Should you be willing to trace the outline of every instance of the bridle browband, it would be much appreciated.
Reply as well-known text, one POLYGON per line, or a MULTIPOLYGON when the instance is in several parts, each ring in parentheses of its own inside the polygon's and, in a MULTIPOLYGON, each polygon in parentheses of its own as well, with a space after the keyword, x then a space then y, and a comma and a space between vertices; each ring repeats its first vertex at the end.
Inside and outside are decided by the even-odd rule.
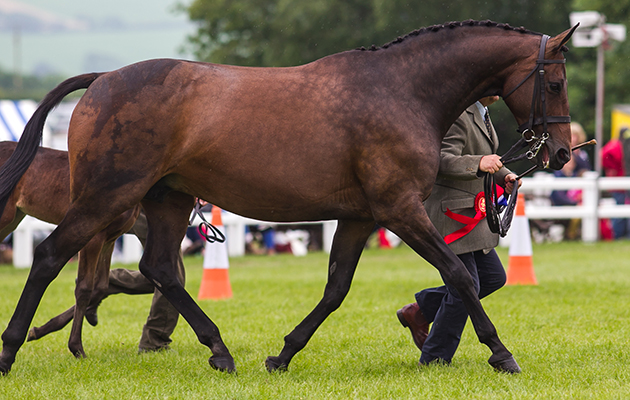
MULTIPOLYGON (((505 164, 517 161, 526 157, 531 160, 536 156, 549 137, 547 125, 551 123, 570 123, 570 116, 547 116, 546 111, 546 102, 544 68, 545 64, 564 64, 566 59, 552 60, 544 58, 547 43, 551 36, 547 35, 542 35, 538 58, 535 66, 519 84, 503 96, 504 100, 525 83, 535 73, 535 82, 529 118, 527 122, 519 126, 517 130, 521 135, 521 139, 506 152, 501 158, 501 162, 505 164), (538 138, 533 129, 537 125, 543 125, 542 135, 538 138), (529 144, 530 148, 526 153, 516 156, 517 152, 529 144), (542 115, 536 119, 535 113, 539 102, 542 115)), ((518 182, 514 182, 514 187, 506 206, 497 205, 498 200, 494 175, 486 173, 484 180, 484 188, 486 208, 486 219, 490 229, 494 233, 499 233, 501 237, 505 236, 511 225, 518 192, 518 182), (499 215, 503 210, 503 207, 507 209, 502 219, 499 215)))
MULTIPOLYGON (((535 67, 530 72, 520 83, 506 94, 503 98, 505 100, 527 81, 531 76, 535 74, 535 82, 530 111, 530 115, 528 121, 518 127, 517 131, 521 134, 522 138, 508 153, 513 153, 530 143, 530 149, 523 155, 529 159, 533 159, 549 137, 547 129, 547 125, 551 123, 570 123, 570 116, 548 116, 546 113, 546 90, 545 92, 544 66, 548 64, 562 64, 567 63, 565 59, 558 60, 544 59, 547 41, 551 38, 547 35, 542 35, 538 57, 535 67), (533 129, 535 125, 543 125, 543 130, 541 136, 537 137, 533 129), (535 119, 536 107, 539 103, 542 115, 535 119)), ((507 162, 512 162, 524 158, 520 157, 507 162)))

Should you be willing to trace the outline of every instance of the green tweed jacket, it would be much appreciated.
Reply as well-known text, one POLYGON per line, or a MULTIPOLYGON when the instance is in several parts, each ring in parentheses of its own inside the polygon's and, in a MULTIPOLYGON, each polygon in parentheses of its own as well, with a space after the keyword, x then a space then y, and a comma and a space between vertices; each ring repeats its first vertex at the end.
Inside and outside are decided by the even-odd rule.
MULTIPOLYGON (((475 198, 477 194, 483 191, 483 177, 477 175, 480 161, 483 155, 495 154, 498 148, 498 138, 493 126, 489 134, 477 105, 473 104, 465 110, 448 131, 442 142, 440 166, 437 179, 431 195, 425 202, 425 207, 431 220, 443 237, 456 231, 465 225, 446 216, 445 212, 449 209, 455 213, 471 217, 475 217, 475 198)), ((468 234, 448 245, 456 254, 460 254, 480 250, 490 250, 498 245, 499 235, 491 232, 484 217, 468 234)), ((505 177, 510 171, 503 166, 495 175, 496 182, 503 186, 505 177)))

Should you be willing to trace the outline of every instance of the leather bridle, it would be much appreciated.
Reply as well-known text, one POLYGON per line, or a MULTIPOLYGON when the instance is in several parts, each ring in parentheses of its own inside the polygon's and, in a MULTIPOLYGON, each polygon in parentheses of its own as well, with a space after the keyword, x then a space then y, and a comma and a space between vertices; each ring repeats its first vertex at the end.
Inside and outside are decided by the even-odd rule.
MULTIPOLYGON (((547 116, 546 109, 545 73, 544 68, 546 64, 564 64, 566 59, 552 60, 544 58, 547 43, 551 36, 547 35, 542 35, 538 58, 535 66, 524 79, 504 96, 504 100, 525 83, 535 73, 535 81, 529 118, 527 122, 519 126, 517 130, 521 135, 521 139, 501 158, 503 164, 518 161, 526 157, 531 160, 536 156, 549 137, 547 125, 551 123, 570 123, 570 116, 547 116), (537 125, 543 125, 542 133, 538 138, 533 128, 537 125), (529 144, 528 152, 515 157, 518 151, 529 144), (542 115, 536 118, 535 113, 539 104, 542 115)), ((504 237, 510 228, 517 197, 518 183, 514 182, 514 188, 505 207, 499 206, 494 179, 494 175, 487 173, 484 179, 484 187, 486 207, 486 217, 490 230, 504 237), (499 215, 507 206, 506 212, 501 219, 499 215)))
POLYGON ((535 66, 523 80, 505 95, 503 97, 504 101, 506 99, 525 83, 531 76, 535 74, 535 82, 530 111, 530 115, 527 122, 519 126, 517 130, 522 135, 522 140, 519 140, 522 148, 529 144, 530 148, 525 154, 528 159, 533 159, 549 137, 547 129, 547 125, 551 123, 570 123, 570 116, 548 116, 546 113, 546 100, 545 81, 544 77, 545 73, 544 68, 546 64, 562 64, 567 63, 565 59, 557 59, 553 60, 544 58, 547 43, 550 38, 548 35, 543 35, 541 39, 540 47, 537 61, 535 66), (543 125, 542 134, 538 138, 532 128, 537 125, 543 125), (536 118, 535 115, 536 109, 539 103, 542 115, 536 118))

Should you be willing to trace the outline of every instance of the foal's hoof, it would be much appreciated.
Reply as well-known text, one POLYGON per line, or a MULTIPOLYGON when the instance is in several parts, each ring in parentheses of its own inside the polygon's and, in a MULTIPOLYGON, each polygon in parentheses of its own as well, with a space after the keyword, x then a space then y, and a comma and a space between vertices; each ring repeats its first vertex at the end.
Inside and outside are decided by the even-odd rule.
POLYGON ((213 356, 209 358, 209 363, 212 368, 223 372, 234 373, 236 372, 235 364, 233 358, 228 356, 217 357, 213 356))
POLYGON ((97 306, 92 306, 94 307, 89 307, 86 309, 85 316, 86 321, 92 326, 97 326, 98 323, 97 306))
POLYGON ((518 364, 512 356, 508 358, 503 360, 495 361, 492 360, 493 356, 488 361, 493 368, 497 371, 512 374, 516 374, 521 372, 521 369, 518 364))
POLYGON ((267 369, 269 372, 273 372, 277 371, 280 372, 284 372, 288 370, 288 365, 285 364, 280 362, 278 357, 270 356, 265 361, 265 365, 267 369))

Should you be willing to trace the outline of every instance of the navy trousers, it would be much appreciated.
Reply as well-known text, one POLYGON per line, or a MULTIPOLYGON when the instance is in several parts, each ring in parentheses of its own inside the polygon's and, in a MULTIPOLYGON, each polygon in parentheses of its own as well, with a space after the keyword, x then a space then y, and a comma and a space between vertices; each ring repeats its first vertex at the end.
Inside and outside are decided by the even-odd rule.
MULTIPOLYGON (((467 311, 455 288, 447 283, 443 286, 423 290, 415 295, 418 304, 426 319, 432 326, 423 347, 420 362, 425 364, 435 360, 439 360, 450 363, 458 347, 468 316, 467 311)), ((472 276, 476 290, 480 299, 485 297, 504 286, 506 281, 506 273, 500 260, 494 249, 486 254, 482 250, 458 255, 472 276)))

